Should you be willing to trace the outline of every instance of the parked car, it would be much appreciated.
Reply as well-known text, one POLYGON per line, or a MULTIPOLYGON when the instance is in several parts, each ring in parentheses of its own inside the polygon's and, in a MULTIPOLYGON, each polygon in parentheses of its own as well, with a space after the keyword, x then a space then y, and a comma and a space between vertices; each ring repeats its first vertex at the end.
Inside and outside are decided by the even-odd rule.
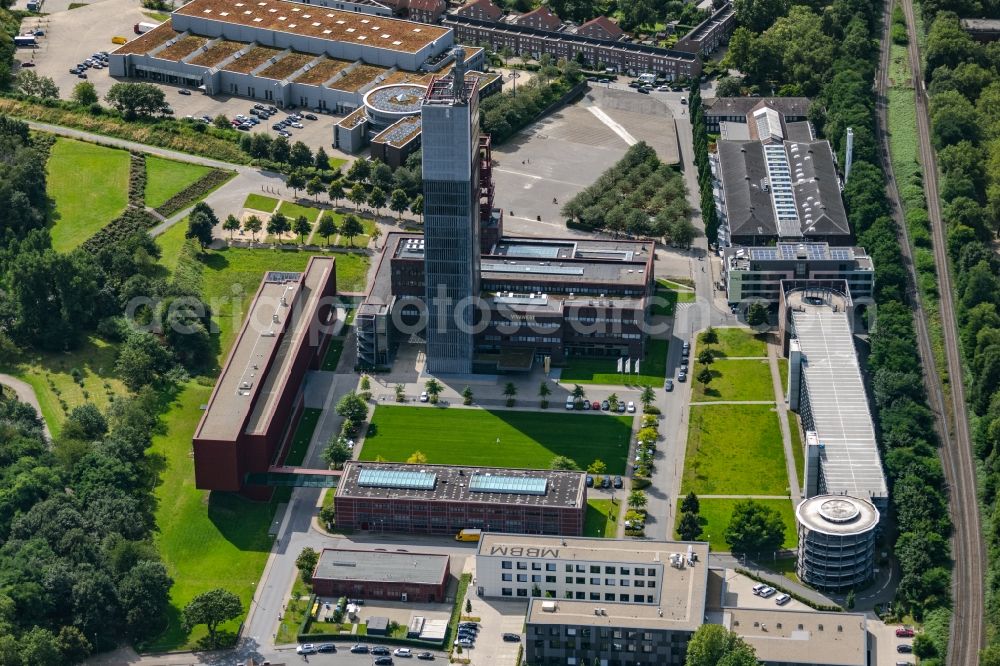
POLYGON ((903 653, 907 654, 912 653, 913 649, 911 644, 899 644, 896 649, 898 653, 903 653))
POLYGON ((633 401, 629 401, 627 404, 627 412, 630 413, 635 413, 636 409, 635 405, 633 401))
POLYGON ((479 627, 478 623, 474 621, 464 621, 459 624, 459 628, 471 628, 478 631, 479 627))
POLYGON ((671 379, 666 379, 664 385, 664 390, 668 392, 672 391, 674 387, 673 380, 671 379))
POLYGON ((433 654, 429 652, 421 652, 416 655, 417 659, 422 660, 434 660, 435 658, 433 654))
POLYGON ((778 595, 775 599, 775 603, 780 606, 787 604, 791 599, 790 595, 783 593, 778 595))
POLYGON ((624 413, 626 410, 626 405, 624 401, 620 401, 618 402, 617 411, 620 413, 624 413))
POLYGON ((410 648, 401 647, 394 650, 393 655, 398 657, 407 658, 412 658, 413 654, 410 648))
POLYGON ((644 87, 641 87, 636 89, 638 93, 646 94, 650 94, 650 90, 644 87))
POLYGON ((593 487, 594 485, 594 477, 590 475, 587 475, 586 480, 586 486, 589 487, 593 487))
POLYGON ((615 476, 613 480, 613 487, 617 489, 619 489, 623 488, 623 480, 621 476, 615 476))
POLYGON ((904 626, 896 629, 895 632, 896 637, 903 638, 907 638, 914 637, 915 633, 911 627, 904 626))
POLYGON ((602 477, 600 487, 604 489, 606 489, 610 487, 611 486, 610 479, 606 476, 602 477))
POLYGON ((290 123, 290 126, 297 129, 301 129, 305 127, 298 121, 294 121, 290 123))
POLYGON ((759 595, 761 591, 767 587, 765 584, 761 583, 757 583, 752 587, 752 591, 754 595, 759 595))
POLYGON ((777 594, 777 592, 773 587, 767 586, 761 591, 760 596, 764 598, 769 598, 777 594))
POLYGON ((177 93, 181 95, 190 96, 191 95, 191 91, 187 89, 179 89, 177 93))
POLYGON ((272 125, 272 129, 276 131, 278 131, 282 130, 284 126, 279 123, 276 123, 272 125))
POLYGON ((313 644, 301 644, 296 649, 296 653, 302 655, 316 654, 317 652, 316 646, 313 644))
POLYGON ((428 391, 425 391, 421 392, 419 400, 423 403, 429 402, 429 396, 427 392, 428 391))
POLYGON ((520 634, 512 633, 504 633, 502 636, 503 641, 508 642, 520 642, 521 638, 520 634))
POLYGON ((460 639, 456 641, 456 645, 458 645, 464 648, 468 648, 473 646, 473 642, 472 640, 460 638, 460 639))
POLYGON ((690 344, 688 341, 684 341, 682 345, 682 349, 685 353, 690 351, 690 344))
POLYGON ((262 111, 267 109, 268 108, 263 105, 258 103, 253 105, 253 108, 258 110, 262 110, 262 111))
POLYGON ((289 138, 293 135, 291 133, 283 130, 282 130, 278 132, 279 135, 285 137, 285 138, 289 138))
POLYGON ((601 409, 601 403, 598 401, 593 401, 591 407, 593 410, 598 411, 601 409))
POLYGON ((582 405, 584 410, 590 410, 591 408, 591 403, 588 401, 583 401, 582 405))
POLYGON ((383 646, 375 646, 370 649, 370 653, 374 655, 389 655, 390 653, 389 649, 383 646))
POLYGON ((565 408, 568 410, 573 410, 575 407, 575 402, 572 396, 568 396, 566 399, 565 408))
POLYGON ((87 79, 88 77, 86 73, 84 72, 79 72, 77 75, 78 78, 83 79, 87 79))
POLYGON ((373 662, 375 666, 391 666, 394 662, 390 656, 381 656, 377 658, 373 662))
POLYGON ((35 63, 34 63, 30 61, 27 61, 20 64, 21 69, 22 68, 28 68, 35 67, 35 63))
POLYGON ((601 409, 607 412, 610 408, 610 404, 608 400, 604 400, 601 404, 601 409))
POLYGON ((685 369, 682 368, 678 375, 678 381, 681 382, 686 382, 687 377, 687 373, 685 369))
POLYGON ((351 647, 350 652, 357 654, 365 654, 369 653, 369 646, 362 644, 356 644, 351 647))
POLYGON ((335 644, 331 643, 325 643, 317 646, 317 651, 321 653, 331 653, 336 652, 336 648, 335 644))
POLYGON ((301 116, 305 119, 314 121, 319 119, 317 116, 311 113, 306 113, 301 116))

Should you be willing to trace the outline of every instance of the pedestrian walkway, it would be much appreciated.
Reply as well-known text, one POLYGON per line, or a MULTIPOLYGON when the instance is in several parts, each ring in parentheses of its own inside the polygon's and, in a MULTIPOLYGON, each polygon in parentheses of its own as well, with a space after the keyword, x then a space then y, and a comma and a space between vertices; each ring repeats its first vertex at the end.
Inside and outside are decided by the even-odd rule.
POLYGON ((10 375, 4 374, 0 374, 0 385, 6 386, 13 390, 19 401, 27 404, 33 407, 42 423, 43 433, 47 441, 51 441, 51 434, 45 420, 36 394, 33 388, 26 382, 10 375))

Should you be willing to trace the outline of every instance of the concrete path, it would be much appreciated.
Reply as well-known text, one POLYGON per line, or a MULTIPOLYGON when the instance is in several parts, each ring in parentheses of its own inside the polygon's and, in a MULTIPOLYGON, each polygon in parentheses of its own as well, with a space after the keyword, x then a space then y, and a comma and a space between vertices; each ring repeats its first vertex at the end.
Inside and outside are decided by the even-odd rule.
POLYGON ((51 441, 51 434, 42 412, 39 401, 33 388, 27 383, 15 377, 5 374, 0 374, 0 384, 8 387, 12 389, 20 402, 30 405, 35 409, 42 424, 44 436, 47 440, 51 441))
POLYGON ((785 454, 785 460, 792 500, 797 505, 802 498, 801 487, 799 483, 796 467, 789 421, 788 416, 788 406, 783 392, 780 369, 778 362, 778 346, 769 341, 767 348, 773 387, 776 398, 776 406, 785 454))

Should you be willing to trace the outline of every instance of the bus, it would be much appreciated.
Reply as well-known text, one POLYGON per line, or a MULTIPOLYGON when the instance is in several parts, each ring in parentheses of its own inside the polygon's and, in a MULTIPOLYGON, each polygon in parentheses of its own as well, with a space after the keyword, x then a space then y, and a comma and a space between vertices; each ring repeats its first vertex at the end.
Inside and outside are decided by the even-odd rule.
POLYGON ((481 539, 482 529, 463 529, 456 534, 455 539, 456 541, 469 542, 477 542, 481 539))
POLYGON ((14 42, 16 47, 30 47, 32 48, 37 46, 37 41, 34 35, 18 35, 14 37, 14 42))

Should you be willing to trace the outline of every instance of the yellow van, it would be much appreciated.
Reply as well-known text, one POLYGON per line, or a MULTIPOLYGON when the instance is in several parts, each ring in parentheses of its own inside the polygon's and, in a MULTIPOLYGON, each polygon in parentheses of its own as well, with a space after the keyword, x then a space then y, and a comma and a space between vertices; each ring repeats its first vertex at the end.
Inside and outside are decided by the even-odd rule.
POLYGON ((128 39, 123 36, 114 36, 111 40, 113 44, 122 45, 127 43, 128 39))
POLYGON ((472 542, 479 542, 483 530, 478 529, 462 529, 455 537, 455 541, 472 542))

